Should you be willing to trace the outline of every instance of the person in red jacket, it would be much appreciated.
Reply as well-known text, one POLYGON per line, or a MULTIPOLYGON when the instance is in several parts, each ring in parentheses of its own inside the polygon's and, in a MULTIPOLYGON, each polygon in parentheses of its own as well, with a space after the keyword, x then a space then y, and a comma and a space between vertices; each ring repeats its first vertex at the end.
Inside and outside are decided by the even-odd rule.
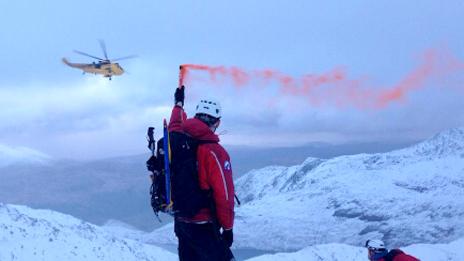
POLYGON ((175 232, 179 242, 178 250, 180 261, 195 260, 228 261, 235 260, 230 249, 233 242, 234 208, 234 186, 232 176, 232 169, 229 156, 225 149, 219 144, 219 137, 215 132, 219 125, 222 113, 220 104, 216 101, 207 99, 199 100, 194 118, 188 118, 183 109, 184 101, 184 86, 176 89, 175 96, 175 105, 172 111, 169 126, 169 132, 183 132, 201 142, 197 150, 197 157, 199 184, 201 189, 211 191, 213 207, 201 209, 196 215, 190 218, 180 217, 175 217, 175 232))
POLYGON ((368 251, 368 257, 370 261, 420 261, 420 260, 412 256, 405 253, 399 249, 393 249, 389 251, 381 240, 366 240, 365 246, 368 251))

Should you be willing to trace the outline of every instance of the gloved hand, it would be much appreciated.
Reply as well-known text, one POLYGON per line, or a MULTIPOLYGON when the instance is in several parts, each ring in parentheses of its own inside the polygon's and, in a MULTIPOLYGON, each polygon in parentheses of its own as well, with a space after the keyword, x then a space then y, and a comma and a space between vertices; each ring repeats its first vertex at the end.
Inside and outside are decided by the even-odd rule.
POLYGON ((182 104, 183 107, 184 103, 185 95, 184 89, 185 91, 185 87, 183 85, 179 88, 176 88, 175 95, 174 93, 175 102, 176 106, 179 102, 182 104))
POLYGON ((228 247, 231 247, 233 242, 233 230, 231 229, 229 230, 223 230, 222 235, 221 235, 223 240, 228 247))

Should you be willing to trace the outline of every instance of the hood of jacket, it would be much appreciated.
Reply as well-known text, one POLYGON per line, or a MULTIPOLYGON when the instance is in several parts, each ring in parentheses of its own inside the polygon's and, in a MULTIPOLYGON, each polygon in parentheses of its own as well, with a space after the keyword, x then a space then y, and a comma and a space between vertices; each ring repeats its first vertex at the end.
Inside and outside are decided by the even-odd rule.
POLYGON ((213 142, 219 142, 219 138, 205 123, 200 120, 195 118, 190 118, 192 119, 188 119, 184 122, 182 127, 184 132, 194 138, 202 141, 213 142))

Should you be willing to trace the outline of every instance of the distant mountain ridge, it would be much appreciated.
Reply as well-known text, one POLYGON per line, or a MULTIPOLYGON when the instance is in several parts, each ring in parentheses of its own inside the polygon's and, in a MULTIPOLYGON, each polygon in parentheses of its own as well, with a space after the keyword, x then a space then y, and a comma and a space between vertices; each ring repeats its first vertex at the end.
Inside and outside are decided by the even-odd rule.
POLYGON ((0 167, 3 167, 14 164, 46 164, 50 162, 52 158, 48 155, 33 149, 25 147, 12 147, 0 144, 0 167))

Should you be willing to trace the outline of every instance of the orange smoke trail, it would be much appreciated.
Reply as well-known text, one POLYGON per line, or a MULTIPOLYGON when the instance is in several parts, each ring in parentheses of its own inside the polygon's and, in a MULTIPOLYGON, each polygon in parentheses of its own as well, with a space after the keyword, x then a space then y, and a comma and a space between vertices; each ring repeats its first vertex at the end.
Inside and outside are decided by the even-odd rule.
POLYGON ((438 76, 455 71, 464 69, 461 63, 454 58, 450 57, 440 57, 437 51, 430 50, 425 53, 422 63, 408 74, 397 84, 389 88, 380 88, 366 85, 365 81, 357 79, 348 79, 346 72, 343 69, 337 68, 325 73, 318 75, 308 75, 298 78, 293 77, 277 71, 268 69, 251 71, 247 71, 236 67, 212 66, 193 64, 187 64, 181 65, 179 80, 179 87, 190 80, 189 75, 190 71, 194 70, 205 71, 209 76, 209 80, 215 84, 228 79, 236 87, 252 86, 250 84, 267 85, 271 83, 275 83, 279 86, 278 90, 280 94, 290 96, 306 98, 311 104, 316 105, 324 103, 331 103, 341 107, 352 106, 363 109, 370 108, 383 108, 394 102, 402 100, 411 92, 423 88, 426 84, 427 80, 433 76, 438 76))

